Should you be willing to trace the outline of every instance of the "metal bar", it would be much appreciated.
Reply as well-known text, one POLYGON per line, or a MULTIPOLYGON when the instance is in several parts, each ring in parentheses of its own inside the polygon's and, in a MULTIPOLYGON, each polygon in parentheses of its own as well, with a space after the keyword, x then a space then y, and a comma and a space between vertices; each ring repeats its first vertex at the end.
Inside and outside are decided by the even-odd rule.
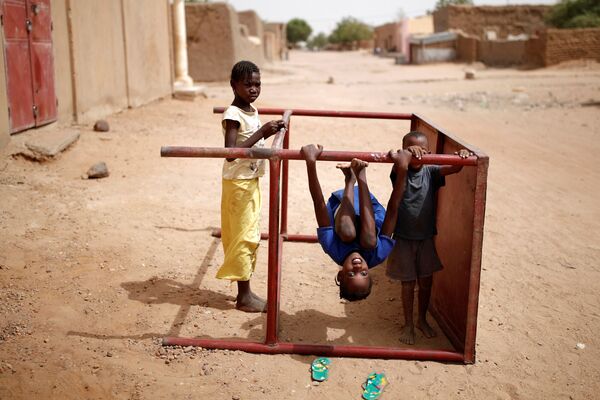
POLYGON ((279 304, 280 269, 279 254, 280 250, 279 225, 279 211, 280 200, 279 196, 280 184, 280 166, 281 162, 278 158, 270 161, 269 208, 269 232, 268 255, 268 276, 267 299, 267 314, 265 344, 274 345, 278 340, 279 304))
MULTIPOLYGON (((271 148, 274 149, 281 149, 285 136, 286 138, 286 133, 287 129, 285 128, 281 128, 275 135, 271 148)), ((283 114, 282 119, 288 126, 290 118, 292 111, 290 110, 286 110, 283 114)))
POLYGON ((467 306, 466 336, 464 346, 464 353, 465 363, 474 363, 476 355, 476 341, 477 325, 478 305, 480 286, 480 282, 484 228, 485 210, 487 183, 487 176, 489 161, 488 157, 482 157, 478 163, 475 187, 474 212, 473 229, 472 254, 469 281, 469 294, 467 306))
POLYGON ((464 362, 463 354, 457 352, 442 350, 412 349, 387 347, 334 345, 321 345, 298 343, 277 343, 270 345, 261 343, 236 340, 205 339, 172 337, 165 337, 162 344, 166 346, 197 346, 209 349, 216 349, 239 350, 251 353, 276 354, 294 354, 339 357, 349 357, 395 359, 424 360, 451 362, 464 362))
MULTIPOLYGON (((375 119, 409 120, 410 120, 413 114, 411 113, 394 113, 372 112, 341 111, 306 109, 291 109, 294 116, 324 117, 354 118, 375 119)), ((278 108, 260 108, 258 110, 259 114, 268 115, 279 115, 286 111, 286 109, 278 108)), ((213 107, 213 113, 223 113, 226 107, 213 107)))
MULTIPOLYGON (((227 148, 205 147, 165 146, 161 148, 161 157, 168 157, 203 158, 238 158, 261 159, 304 160, 299 150, 256 148, 227 148)), ((321 161, 334 161, 339 162, 350 161, 354 158, 358 158, 364 161, 378 163, 390 163, 392 162, 387 153, 375 152, 333 151, 323 151, 318 159, 321 161)), ((429 154, 423 156, 421 160, 417 160, 420 164, 439 165, 452 165, 473 166, 477 166, 477 157, 473 156, 463 159, 456 155, 442 154, 429 154)))
MULTIPOLYGON (((287 234, 288 220, 288 205, 289 183, 289 160, 285 159, 282 162, 282 180, 281 184, 282 188, 281 201, 281 215, 280 232, 283 236, 287 234)), ((289 149, 289 143, 291 131, 291 117, 288 121, 288 126, 287 133, 284 138, 283 145, 283 149, 289 149)))
MULTIPOLYGON (((286 242, 294 242, 313 243, 317 243, 318 239, 316 235, 304 234, 281 234, 282 240, 286 242)), ((214 229, 211 234, 213 237, 220 238, 221 236, 221 229, 214 229)), ((268 240, 270 236, 268 232, 261 232, 261 240, 268 240)))

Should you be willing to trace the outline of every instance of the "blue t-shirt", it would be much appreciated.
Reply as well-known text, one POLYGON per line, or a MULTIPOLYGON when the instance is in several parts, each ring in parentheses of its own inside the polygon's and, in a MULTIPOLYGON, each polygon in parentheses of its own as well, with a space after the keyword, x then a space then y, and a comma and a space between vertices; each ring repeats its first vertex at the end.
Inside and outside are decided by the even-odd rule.
MULTIPOLYGON (((317 232, 318 240, 324 250, 338 265, 342 265, 349 254, 356 251, 364 258, 369 268, 375 267, 383 262, 390 253, 395 243, 393 239, 382 234, 380 232, 385 216, 385 209, 371 193, 370 196, 373 208, 377 235, 377 240, 376 247, 371 250, 366 250, 361 247, 358 240, 348 243, 343 242, 336 233, 334 228, 335 224, 335 212, 341 203, 343 195, 343 189, 332 193, 327 203, 327 207, 331 223, 330 226, 317 228, 317 232)), ((354 203, 355 213, 359 219, 360 213, 360 207, 358 190, 358 186, 354 186, 354 203)))

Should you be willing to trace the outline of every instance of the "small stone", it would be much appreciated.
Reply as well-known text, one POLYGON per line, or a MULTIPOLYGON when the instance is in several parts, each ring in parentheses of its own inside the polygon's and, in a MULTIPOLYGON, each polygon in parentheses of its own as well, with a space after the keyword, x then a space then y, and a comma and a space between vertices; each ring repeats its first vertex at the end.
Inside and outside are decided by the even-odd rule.
POLYGON ((315 386, 319 386, 320 384, 320 382, 318 381, 312 381, 312 385, 315 386))
POLYGON ((475 71, 473 70, 466 70, 465 73, 465 79, 470 80, 474 80, 475 78, 475 71))
POLYGON ((105 162, 100 162, 90 167, 86 174, 88 179, 97 179, 104 178, 109 176, 109 172, 105 162))
POLYGON ((98 132, 108 132, 110 129, 108 122, 105 120, 99 120, 95 122, 93 129, 98 132))
POLYGON ((106 357, 113 357, 113 353, 109 351, 106 353, 106 357))
POLYGON ((330 76, 327 81, 327 84, 334 84, 334 78, 331 76, 330 76))
POLYGON ((577 349, 581 350, 585 349, 586 345, 583 343, 577 343, 576 346, 577 349))
POLYGON ((232 398, 232 400, 240 400, 240 396, 238 395, 233 395, 232 398))

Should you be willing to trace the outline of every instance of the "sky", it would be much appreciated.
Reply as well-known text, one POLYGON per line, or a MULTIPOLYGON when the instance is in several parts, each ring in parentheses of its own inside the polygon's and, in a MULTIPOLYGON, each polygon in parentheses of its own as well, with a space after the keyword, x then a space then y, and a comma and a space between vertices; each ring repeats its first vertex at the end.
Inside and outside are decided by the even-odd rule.
MULTIPOLYGON (((258 13, 260 18, 268 22, 286 22, 293 18, 305 19, 312 28, 314 33, 322 32, 329 34, 343 17, 352 16, 370 25, 375 26, 395 21, 401 13, 409 17, 424 15, 426 11, 434 8, 436 0, 406 0, 402 1, 384 0, 294 0, 226 0, 238 11, 252 9, 258 13)), ((475 5, 555 4, 557 0, 474 0, 475 5)))

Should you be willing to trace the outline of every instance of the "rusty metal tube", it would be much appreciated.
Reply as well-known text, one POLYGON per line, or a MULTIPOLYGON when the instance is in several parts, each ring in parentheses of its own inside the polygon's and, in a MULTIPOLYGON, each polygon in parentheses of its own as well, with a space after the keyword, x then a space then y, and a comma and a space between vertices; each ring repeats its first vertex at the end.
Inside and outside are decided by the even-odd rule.
POLYGON ((278 340, 279 305, 280 297, 280 261, 281 241, 279 236, 280 194, 280 167, 281 163, 280 159, 270 160, 270 168, 269 173, 270 177, 269 194, 269 231, 268 254, 268 275, 267 298, 267 315, 265 344, 275 344, 278 340))
MULTIPOLYGON (((288 207, 289 185, 289 160, 285 159, 282 162, 282 176, 281 187, 282 191, 281 196, 281 216, 280 231, 282 235, 287 235, 288 219, 288 207)), ((291 119, 289 119, 287 133, 284 138, 283 143, 283 149, 289 149, 289 143, 291 131, 291 119)))
POLYGON ((240 350, 244 352, 270 354, 294 354, 337 357, 349 357, 395 359, 422 360, 449 362, 464 362, 464 357, 462 353, 443 350, 411 349, 402 348, 363 346, 337 345, 321 345, 298 343, 278 343, 271 345, 261 343, 236 340, 201 339, 193 338, 165 337, 162 344, 166 346, 176 345, 183 346, 198 346, 203 348, 214 349, 240 350))
MULTIPOLYGON (((374 119, 411 120, 413 113, 393 113, 377 112, 343 111, 324 110, 304 109, 291 109, 291 110, 295 116, 324 117, 353 118, 374 119)), ((287 110, 286 109, 278 108, 259 108, 258 110, 259 114, 268 115, 280 115, 287 110)), ((223 113, 226 107, 213 107, 213 113, 223 113)))
MULTIPOLYGON (((263 159, 304 160, 299 150, 256 148, 227 148, 205 147, 165 146, 161 148, 161 157, 207 158, 238 158, 263 159)), ((337 162, 350 161, 354 158, 358 158, 364 161, 378 163, 390 163, 392 162, 387 153, 377 152, 333 151, 323 151, 318 159, 321 161, 333 161, 337 162)), ((477 166, 477 156, 471 156, 464 159, 456 155, 442 154, 429 154, 423 156, 421 160, 417 160, 420 164, 437 165, 452 165, 473 166, 477 166)))
MULTIPOLYGON (((271 148, 274 149, 281 149, 285 138, 286 136, 287 129, 285 128, 281 128, 275 135, 271 148)), ((287 110, 283 113, 282 120, 287 124, 285 125, 289 125, 290 118, 292 114, 292 110, 287 110)))
MULTIPOLYGON (((294 242, 313 243, 317 243, 318 239, 316 235, 306 234, 281 234, 282 240, 286 242, 294 242)), ((216 229, 211 232, 212 237, 221 238, 221 229, 216 229)), ((270 236, 268 232, 261 232, 261 240, 268 240, 270 236)))

